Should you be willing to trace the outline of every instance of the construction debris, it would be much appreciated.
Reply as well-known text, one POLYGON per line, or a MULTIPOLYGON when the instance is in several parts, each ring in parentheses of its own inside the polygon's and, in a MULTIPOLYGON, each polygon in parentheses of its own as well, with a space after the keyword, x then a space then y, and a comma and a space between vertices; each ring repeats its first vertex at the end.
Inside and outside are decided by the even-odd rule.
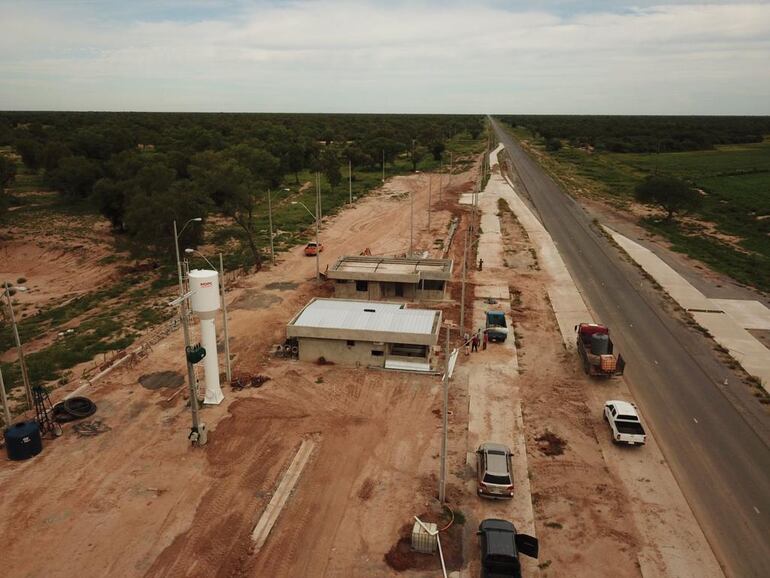
POLYGON ((232 389, 238 391, 248 387, 258 388, 271 379, 268 376, 260 375, 255 375, 247 373, 244 373, 233 376, 230 384, 232 389))

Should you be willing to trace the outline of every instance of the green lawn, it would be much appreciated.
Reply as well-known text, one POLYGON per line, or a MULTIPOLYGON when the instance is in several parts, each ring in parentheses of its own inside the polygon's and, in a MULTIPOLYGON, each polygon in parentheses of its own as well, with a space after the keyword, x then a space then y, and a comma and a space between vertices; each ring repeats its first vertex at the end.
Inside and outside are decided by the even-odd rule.
POLYGON ((770 292, 770 138, 766 137, 763 142, 754 144, 718 146, 715 150, 653 154, 607 153, 574 148, 566 144, 557 152, 545 153, 544 142, 518 126, 513 133, 540 154, 540 162, 567 188, 575 193, 599 196, 621 205, 632 199, 635 186, 648 175, 658 172, 678 176, 703 192, 702 205, 693 216, 714 224, 718 232, 737 238, 737 247, 705 232, 701 228, 686 226, 679 222, 667 223, 657 218, 643 219, 640 224, 670 239, 674 249, 698 259, 744 283, 770 292))

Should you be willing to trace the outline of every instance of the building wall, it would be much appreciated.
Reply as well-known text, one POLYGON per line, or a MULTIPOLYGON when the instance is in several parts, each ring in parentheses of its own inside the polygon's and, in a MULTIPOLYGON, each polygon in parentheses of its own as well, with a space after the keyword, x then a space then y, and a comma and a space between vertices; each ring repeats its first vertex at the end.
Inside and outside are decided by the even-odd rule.
POLYGON ((298 338, 299 348, 299 360, 309 362, 317 362, 320 357, 324 357, 328 361, 342 365, 354 365, 384 367, 385 359, 385 345, 362 341, 355 341, 353 345, 348 345, 346 340, 307 338, 298 338), (372 355, 372 350, 379 350, 383 352, 382 356, 372 355))
POLYGON ((386 300, 395 301, 416 301, 420 300, 431 301, 442 301, 445 297, 445 291, 439 290, 421 290, 418 285, 412 284, 403 284, 403 296, 396 296, 396 283, 369 281, 367 291, 357 291, 355 281, 349 281, 343 282, 336 280, 334 284, 334 297, 341 299, 386 300))
MULTIPOLYGON (((398 357, 390 354, 391 344, 376 343, 364 341, 356 341, 350 346, 346 340, 309 338, 300 337, 298 341, 299 351, 299 360, 314 363, 321 357, 330 362, 341 365, 371 367, 384 367, 386 359, 400 359, 404 361, 418 361, 422 358, 414 357, 398 357), (371 354, 373 350, 382 351, 383 355, 378 356, 371 354)), ((425 362, 430 362, 431 346, 426 346, 426 353, 425 362)))

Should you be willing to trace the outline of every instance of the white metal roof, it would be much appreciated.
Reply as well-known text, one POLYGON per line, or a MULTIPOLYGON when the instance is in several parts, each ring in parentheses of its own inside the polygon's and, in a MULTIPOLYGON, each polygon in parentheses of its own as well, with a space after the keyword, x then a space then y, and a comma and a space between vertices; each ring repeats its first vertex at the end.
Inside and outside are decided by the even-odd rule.
POLYGON ((403 308, 403 304, 349 300, 335 300, 317 299, 308 305, 294 322, 295 326, 391 332, 418 334, 431 334, 436 311, 403 308))
MULTIPOLYGON (((343 333, 360 338, 365 337, 359 332, 370 332, 383 335, 393 341, 407 343, 414 342, 415 338, 421 339, 428 338, 433 342, 437 334, 440 311, 417 309, 405 309, 403 304, 398 303, 329 299, 315 299, 308 304, 289 325, 294 336, 310 336, 310 330, 330 330, 328 337, 342 338, 343 333)), ((325 335, 317 334, 320 338, 325 335)))

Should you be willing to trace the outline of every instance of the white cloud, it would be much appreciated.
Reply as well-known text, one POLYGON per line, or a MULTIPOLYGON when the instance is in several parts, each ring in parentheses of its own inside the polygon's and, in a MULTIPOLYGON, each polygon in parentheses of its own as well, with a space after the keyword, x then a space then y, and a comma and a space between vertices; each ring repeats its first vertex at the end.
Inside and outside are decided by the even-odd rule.
POLYGON ((770 4, 677 4, 598 12, 569 1, 527 10, 526 5, 410 4, 387 6, 366 3, 297 1, 279 4, 239 4, 236 10, 224 5, 202 19, 176 17, 117 20, 96 12, 98 4, 14 4, 1 8, 0 38, 0 109, 87 109, 293 111, 655 113, 683 114, 718 113, 769 114, 770 104, 770 4))

